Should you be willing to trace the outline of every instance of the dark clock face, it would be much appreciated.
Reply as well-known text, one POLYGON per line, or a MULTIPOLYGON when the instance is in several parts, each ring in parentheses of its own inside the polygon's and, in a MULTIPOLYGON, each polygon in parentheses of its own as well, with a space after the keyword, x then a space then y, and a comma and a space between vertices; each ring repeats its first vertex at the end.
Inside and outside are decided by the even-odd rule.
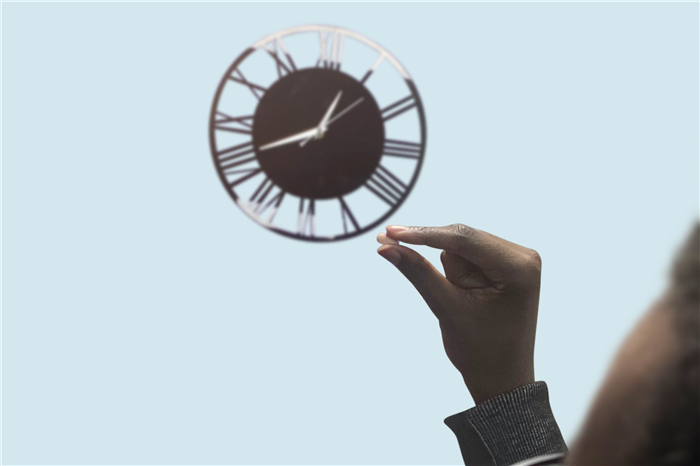
POLYGON ((399 62, 385 50, 367 39, 350 31, 330 26, 307 26, 283 31, 263 39, 242 53, 225 74, 218 87, 210 118, 210 140, 213 158, 220 178, 230 196, 251 218, 272 231, 302 240, 327 241, 349 238, 375 227, 390 216, 405 200, 417 178, 425 148, 425 124, 422 105, 415 86, 399 62), (348 46, 350 40, 359 43, 362 48, 348 46), (351 50, 359 57, 354 61, 348 57, 351 50))
POLYGON ((335 70, 307 68, 283 77, 273 84, 261 99, 255 112, 253 132, 253 145, 258 148, 257 158, 261 167, 274 183, 289 194, 310 199, 331 199, 348 194, 362 186, 377 168, 381 157, 384 140, 384 127, 380 109, 369 91, 353 77, 335 70), (347 103, 358 103, 335 121, 331 123, 320 138, 313 137, 307 144, 292 143, 266 148, 266 143, 273 142, 318 126, 320 117, 326 113, 338 95, 341 95, 335 107, 338 111, 347 103))

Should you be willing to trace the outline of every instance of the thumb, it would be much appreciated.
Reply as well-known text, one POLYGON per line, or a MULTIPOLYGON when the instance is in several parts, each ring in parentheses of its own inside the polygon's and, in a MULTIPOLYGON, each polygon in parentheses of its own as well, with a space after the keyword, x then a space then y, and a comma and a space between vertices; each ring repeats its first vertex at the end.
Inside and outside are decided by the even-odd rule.
POLYGON ((447 301, 454 293, 454 286, 425 258, 414 250, 401 245, 382 245, 377 252, 395 266, 412 284, 421 295, 438 319, 442 319, 449 308, 447 301))
POLYGON ((483 288, 488 288, 492 286, 490 281, 479 267, 459 255, 443 250, 440 257, 445 271, 445 276, 450 282, 456 286, 467 290, 483 288))

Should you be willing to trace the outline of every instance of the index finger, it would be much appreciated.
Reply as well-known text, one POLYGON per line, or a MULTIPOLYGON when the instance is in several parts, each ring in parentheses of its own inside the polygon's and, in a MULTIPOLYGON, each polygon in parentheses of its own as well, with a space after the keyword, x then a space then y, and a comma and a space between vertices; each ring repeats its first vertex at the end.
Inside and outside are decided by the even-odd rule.
POLYGON ((452 252, 461 256, 485 270, 503 268, 513 263, 517 255, 517 251, 513 249, 514 244, 483 231, 461 224, 454 224, 449 226, 437 227, 399 226, 387 226, 387 236, 405 243, 417 245, 424 245, 452 252))

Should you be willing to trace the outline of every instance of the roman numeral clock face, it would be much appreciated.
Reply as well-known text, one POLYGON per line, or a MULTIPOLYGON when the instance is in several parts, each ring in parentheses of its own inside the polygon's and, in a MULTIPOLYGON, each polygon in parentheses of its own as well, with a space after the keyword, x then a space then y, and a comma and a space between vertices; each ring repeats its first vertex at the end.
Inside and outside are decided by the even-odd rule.
POLYGON ((266 37, 245 50, 229 68, 219 84, 211 111, 209 131, 212 156, 221 181, 231 197, 248 216, 272 231, 301 240, 330 241, 352 237, 374 228, 385 220, 403 203, 417 179, 425 149, 425 117, 417 89, 407 72, 389 52, 365 37, 338 27, 313 25, 288 29, 266 37))

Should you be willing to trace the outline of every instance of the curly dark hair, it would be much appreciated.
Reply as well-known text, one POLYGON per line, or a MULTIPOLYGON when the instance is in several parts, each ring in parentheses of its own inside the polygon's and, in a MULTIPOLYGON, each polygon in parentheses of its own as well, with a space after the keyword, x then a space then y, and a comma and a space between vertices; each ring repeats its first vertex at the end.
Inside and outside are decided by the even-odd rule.
POLYGON ((665 367, 665 374, 654 395, 655 402, 651 405, 655 411, 652 415, 650 443, 646 452, 639 452, 648 463, 654 465, 700 465, 700 223, 695 222, 690 236, 679 251, 671 270, 671 279, 668 305, 664 312, 673 312, 674 331, 677 336, 680 349, 676 358, 665 367))

